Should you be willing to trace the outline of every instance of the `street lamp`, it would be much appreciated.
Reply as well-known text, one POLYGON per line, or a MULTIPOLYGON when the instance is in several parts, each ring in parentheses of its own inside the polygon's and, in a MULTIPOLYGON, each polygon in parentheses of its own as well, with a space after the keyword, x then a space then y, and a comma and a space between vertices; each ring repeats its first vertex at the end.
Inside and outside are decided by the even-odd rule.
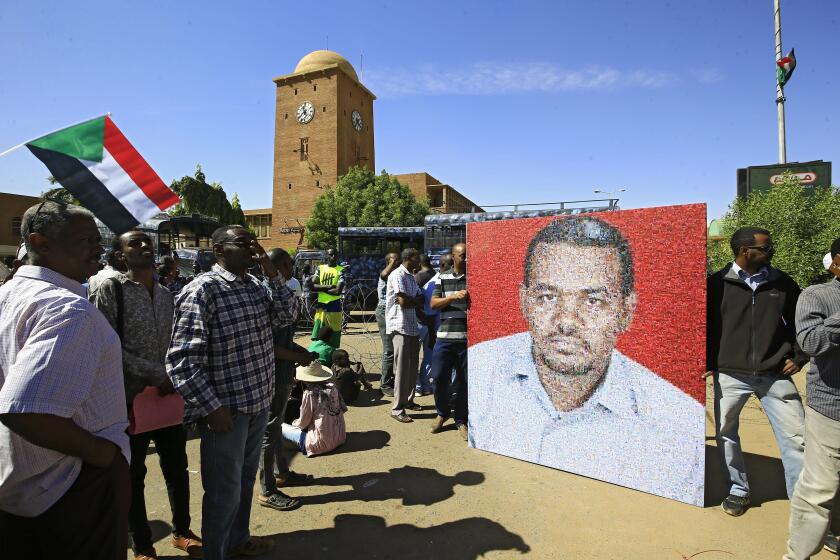
POLYGON ((607 191, 599 189, 594 189, 593 192, 597 194, 606 194, 611 196, 611 197, 618 193, 624 192, 627 190, 624 188, 620 188, 612 191, 607 191))

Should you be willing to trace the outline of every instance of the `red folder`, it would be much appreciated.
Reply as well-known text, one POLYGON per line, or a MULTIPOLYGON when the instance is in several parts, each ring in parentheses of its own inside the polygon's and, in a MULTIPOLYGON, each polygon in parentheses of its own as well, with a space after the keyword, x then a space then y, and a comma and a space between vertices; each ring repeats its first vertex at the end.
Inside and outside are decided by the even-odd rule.
POLYGON ((177 392, 164 396, 160 396, 157 387, 148 387, 135 397, 130 415, 130 424, 128 430, 128 434, 137 434, 177 425, 183 423, 184 413, 184 400, 177 392))

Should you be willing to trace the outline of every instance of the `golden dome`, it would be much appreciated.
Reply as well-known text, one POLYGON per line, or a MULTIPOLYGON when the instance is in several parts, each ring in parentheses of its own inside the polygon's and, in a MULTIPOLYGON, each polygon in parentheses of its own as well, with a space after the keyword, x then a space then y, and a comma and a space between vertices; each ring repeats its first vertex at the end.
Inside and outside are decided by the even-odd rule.
POLYGON ((308 72, 331 66, 336 65, 340 68, 357 82, 359 82, 359 78, 351 64, 343 57, 339 54, 335 52, 327 50, 317 50, 308 54, 301 59, 295 68, 294 74, 308 72))

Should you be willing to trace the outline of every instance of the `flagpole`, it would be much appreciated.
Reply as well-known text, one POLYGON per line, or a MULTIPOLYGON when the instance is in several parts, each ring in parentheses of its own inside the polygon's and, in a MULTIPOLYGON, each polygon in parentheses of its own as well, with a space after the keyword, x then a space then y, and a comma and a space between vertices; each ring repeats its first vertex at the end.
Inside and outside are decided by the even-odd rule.
MULTIPOLYGON (((41 134, 31 139, 14 146, 0 153, 0 158, 19 149, 23 147, 27 144, 44 136, 55 133, 75 125, 68 125, 52 131, 47 133, 41 134)), ((100 115, 81 121, 77 124, 83 123, 88 121, 107 116, 111 116, 112 112, 107 112, 107 113, 100 115)))
MULTIPOLYGON (((784 109, 785 100, 783 87, 777 78, 776 91, 776 99, 778 118, 778 153, 779 163, 787 163, 786 152, 785 114, 784 109)), ((777 63, 782 57, 781 30, 780 5, 780 0, 774 0, 775 40, 775 56, 777 63)))

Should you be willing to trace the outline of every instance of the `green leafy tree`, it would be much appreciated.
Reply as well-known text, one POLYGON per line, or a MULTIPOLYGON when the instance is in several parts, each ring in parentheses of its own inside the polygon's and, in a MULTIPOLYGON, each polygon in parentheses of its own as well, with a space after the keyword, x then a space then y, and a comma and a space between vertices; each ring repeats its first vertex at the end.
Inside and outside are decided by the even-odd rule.
POLYGON ((773 265, 787 273, 803 287, 822 281, 826 278, 822 263, 823 256, 828 251, 833 240, 840 236, 840 189, 833 187, 818 188, 806 194, 797 177, 786 174, 783 181, 768 191, 755 191, 747 199, 737 198, 721 220, 721 234, 725 239, 718 241, 709 241, 709 257, 711 269, 718 270, 731 261, 733 257, 728 241, 737 228, 749 226, 764 228, 771 232, 776 251, 773 260, 773 265))
POLYGON ((228 201, 227 197, 221 183, 215 182, 208 184, 200 164, 196 168, 196 172, 193 177, 185 176, 179 180, 173 181, 170 188, 180 196, 182 201, 169 210, 169 215, 189 215, 195 213, 201 214, 215 218, 224 224, 245 224, 245 220, 238 197, 235 193, 232 201, 228 201))
POLYGON ((60 186, 57 179, 50 175, 46 179, 49 184, 54 186, 54 185, 59 184, 59 185, 41 193, 41 199, 46 200, 61 201, 67 204, 71 204, 80 205, 80 202, 66 189, 60 186))
POLYGON ((337 231, 339 227, 379 227, 384 226, 401 227, 422 226, 424 218, 429 210, 428 200, 418 201, 407 187, 401 184, 384 171, 379 175, 365 168, 352 167, 347 174, 340 178, 334 187, 327 187, 326 192, 316 201, 306 225, 307 229, 306 237, 308 242, 319 249, 337 245, 337 231))

